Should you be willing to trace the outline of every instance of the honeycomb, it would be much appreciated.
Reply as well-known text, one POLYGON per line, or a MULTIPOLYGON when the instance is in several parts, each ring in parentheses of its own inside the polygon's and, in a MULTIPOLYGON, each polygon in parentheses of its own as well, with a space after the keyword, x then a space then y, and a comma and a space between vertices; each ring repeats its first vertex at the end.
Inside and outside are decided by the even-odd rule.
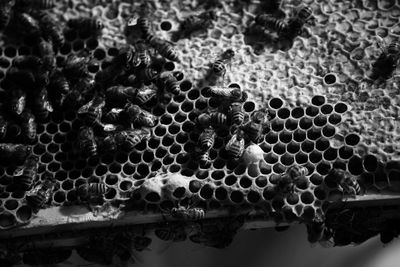
MULTIPOLYGON (((212 26, 187 38, 178 39, 174 44, 180 58, 179 62, 166 61, 156 53, 152 54, 154 65, 161 73, 172 73, 179 82, 180 94, 165 94, 161 100, 141 107, 157 117, 157 123, 151 130, 151 137, 142 139, 132 150, 124 146, 115 153, 99 152, 98 156, 86 157, 80 153, 77 143, 80 129, 85 123, 77 114, 78 106, 52 112, 49 118, 37 123, 37 138, 32 144, 32 154, 38 157, 40 162, 36 182, 44 181, 48 172, 54 176, 55 186, 48 206, 87 205, 88 201, 80 197, 77 188, 85 184, 103 184, 109 189, 97 205, 112 205, 116 207, 163 213, 189 201, 206 212, 226 207, 238 210, 248 207, 264 210, 266 218, 281 222, 310 222, 321 216, 331 203, 339 202, 348 196, 329 173, 333 169, 341 169, 356 178, 364 195, 387 192, 398 193, 399 167, 397 122, 398 106, 397 86, 398 72, 386 81, 373 83, 365 81, 371 64, 381 53, 372 40, 374 35, 384 38, 389 42, 398 38, 399 33, 397 19, 400 7, 392 1, 379 1, 374 4, 367 1, 294 1, 283 1, 281 9, 288 17, 296 7, 307 5, 312 8, 316 24, 306 26, 308 32, 295 38, 292 44, 280 43, 267 34, 255 34, 251 31, 254 18, 260 11, 258 7, 264 3, 240 1, 222 1, 212 26), (241 88, 249 97, 241 103, 245 122, 250 121, 254 113, 264 108, 268 110, 270 129, 256 142, 246 140, 245 150, 239 159, 232 159, 225 147, 235 132, 228 109, 230 104, 210 94, 210 87, 241 88), (196 151, 202 131, 195 122, 200 114, 217 112, 225 115, 228 122, 215 126, 216 138, 209 152, 210 162, 208 167, 199 164, 196 151), (289 194, 283 193, 278 189, 281 178, 291 166, 305 167, 308 171, 305 181, 289 194), (212 79, 209 75, 209 63, 228 48, 234 49, 236 55, 224 78, 212 79)), ((64 28, 65 44, 56 51, 57 68, 61 70, 69 55, 86 55, 92 59, 87 67, 92 80, 99 71, 106 70, 123 46, 140 38, 135 30, 126 31, 127 20, 138 15, 140 3, 95 1, 71 2, 60 1, 49 12, 64 28), (83 16, 99 18, 105 25, 101 35, 95 36, 66 27, 66 20, 83 16)), ((0 229, 4 230, 29 223, 37 211, 26 202, 26 192, 15 186, 14 173, 17 166, 3 163, 0 172, 0 229)), ((151 29, 161 38, 169 40, 179 31, 179 22, 194 9, 190 4, 164 1, 154 2, 155 9, 152 14, 151 29)), ((28 39, 6 33, 1 38, 0 75, 2 94, 10 90, 6 75, 17 56, 38 55, 37 47, 28 39)), ((11 125, 3 143, 17 143, 18 129, 11 125)), ((79 106, 88 102, 94 96, 88 94, 79 106)), ((7 104, 2 96, 2 106, 7 104)))

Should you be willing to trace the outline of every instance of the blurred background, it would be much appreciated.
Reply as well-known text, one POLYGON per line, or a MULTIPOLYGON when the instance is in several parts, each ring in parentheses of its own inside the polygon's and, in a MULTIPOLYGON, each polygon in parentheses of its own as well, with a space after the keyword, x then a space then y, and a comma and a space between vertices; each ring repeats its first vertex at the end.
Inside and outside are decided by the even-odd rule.
MULTIPOLYGON (((225 249, 208 248, 188 241, 179 243, 164 242, 153 236, 153 242, 150 250, 134 254, 139 257, 141 262, 128 265, 120 265, 116 263, 110 266, 160 267, 277 267, 315 267, 400 267, 400 242, 396 240, 388 245, 383 246, 378 236, 358 246, 324 248, 319 245, 311 246, 307 240, 305 225, 296 225, 284 232, 277 232, 273 229, 263 229, 252 231, 240 231, 235 238, 233 243, 225 249)), ((58 267, 75 266, 101 266, 81 260, 74 251, 73 256, 65 263, 57 265, 58 267)))

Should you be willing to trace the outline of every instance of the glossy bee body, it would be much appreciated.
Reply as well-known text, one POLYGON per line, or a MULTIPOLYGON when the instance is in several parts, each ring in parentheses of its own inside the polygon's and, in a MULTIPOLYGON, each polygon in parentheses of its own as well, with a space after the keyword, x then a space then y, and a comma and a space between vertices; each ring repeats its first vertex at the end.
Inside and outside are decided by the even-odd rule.
POLYGON ((205 216, 205 210, 201 208, 191 208, 180 206, 179 206, 171 209, 170 214, 173 218, 186 221, 200 220, 204 218, 205 216))
POLYGON ((189 16, 183 20, 180 24, 180 26, 179 31, 185 36, 189 36, 193 33, 200 30, 205 30, 211 26, 212 26, 212 21, 217 19, 216 14, 214 10, 209 10, 211 11, 206 11, 198 15, 193 15, 189 16))
POLYGON ((286 174, 290 176, 293 180, 294 179, 301 176, 307 176, 309 172, 307 168, 303 166, 293 165, 286 170, 286 174))
POLYGON ((152 114, 149 112, 142 109, 137 105, 135 105, 131 103, 127 103, 125 107, 124 106, 124 111, 128 116, 131 122, 140 126, 154 127, 156 125, 157 121, 157 117, 152 114))
POLYGON ((218 112, 214 112, 209 116, 211 116, 210 120, 211 126, 215 128, 224 127, 227 125, 227 117, 224 113, 218 112))
POLYGON ((314 243, 322 241, 324 238, 324 234, 326 230, 326 227, 323 221, 313 221, 309 223, 306 223, 307 231, 307 238, 310 243, 314 243))
POLYGON ((187 235, 183 226, 170 226, 170 227, 166 227, 160 228, 155 229, 155 235, 160 239, 164 241, 168 241, 179 242, 185 241, 187 239, 187 235))
POLYGON ((143 83, 154 81, 157 77, 159 73, 158 71, 152 68, 141 68, 143 69, 139 69, 136 73, 136 78, 142 82, 145 82, 143 83))
MULTIPOLYGON (((46 39, 51 39, 54 45, 58 48, 59 48, 64 45, 65 42, 64 35, 61 28, 59 27, 59 23, 56 21, 49 15, 45 12, 40 12, 39 15, 39 24, 42 31, 46 39)), ((45 2, 47 1, 42 1, 45 2)))
POLYGON ((147 17, 142 16, 138 18, 137 17, 136 24, 139 28, 141 31, 143 36, 146 37, 151 34, 151 24, 147 17))
POLYGON ((26 68, 31 69, 38 68, 43 65, 43 60, 40 58, 36 56, 32 55, 27 55, 29 56, 19 56, 14 58, 13 61, 13 66, 17 67, 18 68, 26 68))
POLYGON ((270 116, 268 110, 264 109, 261 109, 256 111, 251 114, 251 121, 261 125, 262 130, 262 134, 265 134, 269 132, 270 130, 270 116))
POLYGON ((26 195, 26 199, 29 205, 33 208, 37 210, 41 208, 50 200, 52 193, 54 185, 54 180, 53 182, 52 175, 48 174, 49 179, 46 179, 42 182, 40 182, 29 191, 28 191, 26 195))
POLYGON ((298 165, 294 165, 290 167, 289 167, 284 174, 282 174, 278 182, 278 187, 280 191, 284 194, 290 193, 294 193, 296 188, 300 187, 300 188, 304 189, 308 186, 309 182, 305 176, 308 175, 308 169, 304 167, 296 166, 298 165))
POLYGON ((12 88, 10 99, 10 111, 13 115, 20 116, 25 109, 26 105, 27 97, 26 93, 22 90, 17 88, 13 89, 12 88))
MULTIPOLYGON (((124 109, 120 108, 112 108, 111 110, 106 113, 102 116, 102 121, 106 122, 104 123, 115 124, 121 124, 125 123, 123 121, 126 116, 126 114, 124 114, 124 109)), ((114 130, 113 128, 112 130, 114 130)))
POLYGON ((211 86, 210 91, 211 96, 225 98, 232 101, 241 102, 243 97, 242 90, 239 88, 234 88, 216 87, 212 87, 211 86))
POLYGON ((20 24, 23 31, 27 33, 26 34, 37 37, 38 36, 40 35, 41 31, 39 24, 39 22, 30 15, 28 13, 18 12, 19 13, 14 13, 16 21, 20 24))
POLYGON ((59 71, 55 71, 55 72, 51 74, 50 79, 50 83, 48 88, 50 88, 50 90, 53 90, 61 94, 67 94, 70 90, 70 86, 69 82, 63 74, 59 71))
POLYGON ((202 132, 199 137, 199 143, 200 147, 203 152, 206 151, 210 150, 214 144, 215 140, 215 135, 216 137, 215 131, 213 128, 209 127, 202 132))
POLYGON ((81 18, 72 19, 68 20, 67 25, 67 26, 71 28, 76 29, 82 32, 86 32, 94 34, 100 34, 102 30, 104 27, 104 25, 100 19, 96 18, 89 18, 79 17, 81 18))
POLYGON ((209 151, 205 151, 203 152, 199 152, 197 158, 197 159, 199 163, 200 167, 204 168, 208 168, 212 162, 211 157, 210 159, 209 151))
POLYGON ((5 138, 7 134, 7 130, 9 126, 9 122, 1 115, 0 116, 0 140, 4 139, 5 138))
POLYGON ((143 140, 147 139, 151 137, 151 132, 150 130, 145 128, 140 128, 142 129, 130 129, 122 131, 117 132, 115 135, 116 144, 120 147, 125 146, 127 146, 128 149, 132 149, 143 140))
POLYGON ((47 90, 44 88, 34 96, 32 100, 32 110, 35 116, 38 120, 42 121, 46 120, 49 116, 49 112, 53 112, 53 108, 50 103, 48 97, 47 90))
POLYGON ((244 113, 242 105, 242 103, 238 102, 234 102, 230 105, 230 109, 229 109, 231 117, 231 121, 235 124, 237 125, 241 125, 243 123, 244 119, 244 113))
POLYGON ((136 42, 135 45, 135 58, 133 61, 133 66, 136 67, 141 67, 145 68, 151 65, 151 57, 144 42, 136 42))
POLYGON ((149 87, 145 87, 144 89, 139 90, 134 100, 135 102, 136 103, 141 106, 146 104, 147 103, 148 103, 153 99, 157 97, 157 90, 154 88, 149 87))
POLYGON ((160 90, 167 90, 165 91, 175 94, 173 95, 177 95, 180 94, 181 90, 180 91, 180 86, 178 81, 174 75, 169 73, 168 75, 165 75, 161 77, 157 80, 157 85, 160 90))
POLYGON ((211 126, 211 115, 207 113, 202 113, 197 117, 195 121, 197 125, 198 125, 203 128, 207 128, 211 126))
POLYGON ((211 67, 213 74, 219 77, 225 76, 226 72, 226 64, 228 64, 231 62, 235 55, 235 52, 231 49, 227 49, 227 50, 223 52, 219 59, 217 59, 213 64, 212 62, 212 67, 211 67))
POLYGON ((107 193, 109 189, 108 188, 105 184, 101 183, 87 183, 89 184, 84 184, 80 185, 77 189, 77 195, 82 198, 85 199, 93 197, 98 197, 102 196, 107 193))
POLYGON ((78 81, 83 78, 87 78, 89 75, 89 73, 87 69, 87 64, 88 60, 84 57, 79 57, 74 55, 70 55, 67 59, 65 65, 63 69, 63 74, 70 80, 78 81))
POLYGON ((94 136, 93 129, 89 127, 83 126, 80 129, 79 136, 78 145, 80 149, 85 156, 92 157, 97 155, 97 145, 94 136))
POLYGON ((136 97, 138 93, 138 89, 131 87, 126 87, 118 85, 117 86, 113 86, 107 89, 106 92, 106 98, 109 103, 116 106, 122 106, 126 105, 127 101, 133 101, 136 97))
POLYGON ((385 45, 384 41, 380 38, 378 41, 378 45, 382 52, 379 57, 372 65, 372 71, 369 76, 374 80, 379 78, 388 79, 392 74, 397 67, 400 57, 400 42, 394 39, 389 45, 385 45))
POLYGON ((177 62, 181 62, 180 61, 178 53, 173 45, 169 42, 165 40, 159 38, 151 34, 149 34, 146 38, 150 45, 154 47, 160 55, 169 60, 177 62))
POLYGON ((306 23, 312 19, 312 11, 309 7, 305 6, 301 6, 296 12, 295 16, 288 21, 287 25, 287 30, 286 34, 290 37, 293 37, 298 35, 302 33, 305 22, 306 23))
POLYGON ((36 139, 37 133, 37 124, 36 124, 34 115, 30 112, 28 111, 26 111, 21 114, 21 128, 24 140, 29 143, 31 143, 36 139))
POLYGON ((284 34, 287 34, 289 27, 287 23, 284 20, 276 18, 266 14, 262 14, 255 17, 255 23, 260 26, 269 30, 275 31, 280 36, 284 34))
POLYGON ((52 42, 48 41, 47 41, 43 38, 39 38, 38 45, 38 47, 39 53, 43 61, 43 67, 47 70, 52 71, 56 66, 56 59, 55 54, 53 50, 53 46, 52 42))
POLYGON ((23 166, 19 167, 15 170, 13 175, 14 183, 21 187, 21 189, 25 190, 26 191, 30 189, 33 184, 33 182, 36 178, 38 170, 39 160, 38 156, 30 155, 25 161, 23 166))
POLYGON ((10 163, 14 165, 19 165, 23 163, 30 154, 32 151, 32 147, 27 145, 17 144, 4 143, 0 143, 0 161, 7 163, 10 163))
POLYGON ((348 174, 343 170, 339 169, 333 169, 330 173, 334 178, 337 184, 338 184, 345 194, 349 194, 354 196, 356 195, 360 195, 361 193, 361 189, 356 177, 353 176, 348 174))
POLYGON ((239 129, 238 129, 236 134, 234 134, 228 142, 225 147, 225 149, 229 154, 231 156, 234 158, 240 158, 242 155, 244 151, 245 143, 245 141, 243 137, 243 132, 239 129))
POLYGON ((241 130, 243 130, 243 131, 249 140, 250 140, 254 143, 258 143, 262 137, 262 125, 253 121, 249 121, 244 125, 240 126, 241 130))
POLYGON ((12 0, 5 0, 7 1, 2 1, 0 4, 0 30, 4 30, 6 28, 10 21, 12 10, 13 4, 14 6, 14 1, 12 0))
POLYGON ((105 101, 104 97, 97 95, 98 96, 94 96, 92 100, 91 100, 80 108, 79 108, 77 112, 78 116, 82 117, 86 125, 92 127, 100 123, 100 121, 102 114, 102 109, 103 109, 105 105, 105 101))

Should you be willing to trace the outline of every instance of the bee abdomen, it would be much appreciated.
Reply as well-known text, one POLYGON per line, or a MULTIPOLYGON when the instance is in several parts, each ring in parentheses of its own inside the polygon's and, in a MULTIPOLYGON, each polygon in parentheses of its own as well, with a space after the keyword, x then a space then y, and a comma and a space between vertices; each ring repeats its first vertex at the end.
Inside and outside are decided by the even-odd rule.
POLYGON ((107 186, 105 184, 97 183, 90 183, 88 186, 88 192, 89 194, 98 195, 104 195, 108 190, 107 186))
POLYGON ((38 194, 28 195, 27 194, 26 199, 29 204, 34 208, 39 208, 43 206, 46 201, 46 197, 43 193, 43 192, 40 191, 36 193, 38 194))
POLYGON ((201 153, 198 158, 199 163, 201 167, 205 168, 209 166, 210 166, 211 162, 211 157, 210 159, 209 152, 207 151, 202 153, 201 153))
POLYGON ((213 73, 217 76, 224 76, 226 73, 226 68, 224 62, 222 60, 218 60, 213 63, 212 68, 213 73))
POLYGON ((55 3, 54 0, 31 0, 31 6, 35 9, 50 9, 55 7, 55 3))
POLYGON ((143 17, 139 17, 137 20, 137 24, 140 29, 145 37, 149 35, 150 35, 151 28, 150 23, 148 19, 143 17))
POLYGON ((210 123, 211 121, 211 126, 214 127, 218 128, 219 127, 226 126, 227 122, 227 116, 224 114, 220 112, 215 112, 211 114, 210 123))
POLYGON ((165 81, 165 87, 167 91, 171 92, 176 95, 178 95, 180 92, 180 87, 179 83, 176 79, 175 77, 171 76, 165 81))
POLYGON ((199 143, 202 150, 203 151, 208 151, 214 145, 215 139, 215 134, 214 130, 211 129, 207 129, 203 132, 202 132, 199 138, 199 143))
POLYGON ((82 18, 70 19, 67 23, 68 27, 80 30, 81 31, 96 32, 100 32, 104 27, 103 23, 99 19, 95 18, 84 18, 80 17, 82 18))
POLYGON ((270 30, 273 30, 277 32, 278 34, 279 35, 288 31, 288 25, 282 20, 272 17, 269 16, 265 14, 255 17, 255 23, 270 30))

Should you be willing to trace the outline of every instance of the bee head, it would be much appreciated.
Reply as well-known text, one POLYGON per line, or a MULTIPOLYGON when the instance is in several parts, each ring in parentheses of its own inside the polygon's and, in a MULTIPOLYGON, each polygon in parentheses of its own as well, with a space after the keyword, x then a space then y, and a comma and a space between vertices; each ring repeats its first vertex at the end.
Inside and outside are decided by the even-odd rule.
POLYGON ((96 23, 96 29, 99 30, 103 29, 104 27, 104 25, 101 20, 97 19, 95 23, 96 23))
POLYGON ((230 59, 234 57, 235 55, 235 51, 232 49, 228 49, 224 52, 223 57, 225 59, 230 59))

